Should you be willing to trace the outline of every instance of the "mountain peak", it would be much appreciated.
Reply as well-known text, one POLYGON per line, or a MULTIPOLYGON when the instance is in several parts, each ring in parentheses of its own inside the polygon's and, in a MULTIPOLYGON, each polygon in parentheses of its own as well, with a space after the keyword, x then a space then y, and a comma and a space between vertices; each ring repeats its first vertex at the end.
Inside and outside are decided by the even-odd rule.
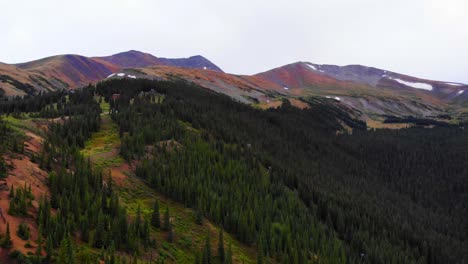
POLYGON ((211 70, 222 72, 220 68, 210 61, 204 57, 200 55, 192 56, 188 58, 178 58, 174 59, 170 58, 160 58, 153 55, 149 53, 145 53, 140 51, 134 50, 129 50, 129 51, 118 53, 110 56, 100 57, 95 57, 94 59, 116 65, 122 68, 137 68, 160 65, 187 68, 193 68, 211 70))
POLYGON ((136 50, 130 50, 121 52, 111 55, 112 56, 116 56, 133 55, 141 55, 141 56, 145 55, 149 55, 153 56, 149 53, 148 53, 136 50))

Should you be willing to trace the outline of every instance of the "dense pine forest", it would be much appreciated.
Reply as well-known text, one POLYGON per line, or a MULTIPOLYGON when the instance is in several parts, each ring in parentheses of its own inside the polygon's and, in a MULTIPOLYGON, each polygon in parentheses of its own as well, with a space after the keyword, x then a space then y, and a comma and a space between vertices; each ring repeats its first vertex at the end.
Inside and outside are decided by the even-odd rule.
MULTIPOLYGON (((28 261, 35 263, 96 263, 98 258, 108 263, 128 263, 118 252, 136 256, 148 248, 158 248, 158 241, 148 235, 150 226, 166 229, 170 243, 172 231, 168 212, 160 219, 157 202, 151 219, 140 216, 130 218, 113 187, 112 179, 92 166, 79 152, 94 132, 99 131, 102 111, 98 99, 110 103, 109 113, 119 129, 121 141, 120 154, 127 162, 135 165, 135 174, 156 191, 195 210, 198 219, 207 218, 244 243, 255 248, 258 263, 465 263, 468 259, 468 133, 462 125, 430 128, 416 127, 398 130, 367 130, 365 123, 354 119, 335 104, 309 99, 310 108, 301 110, 292 106, 286 101, 277 109, 260 110, 189 83, 140 80, 112 80, 71 92, 60 91, 0 103, 0 114, 17 116, 26 113, 39 118, 55 118, 61 121, 50 124, 42 150, 34 159, 48 173, 49 198, 39 197, 40 207, 37 221, 45 254, 28 257, 28 261), (75 254, 74 245, 78 241, 87 243, 101 252, 99 256, 75 254), (352 128, 352 132, 345 130, 342 125, 352 128)), ((21 152, 22 138, 0 120, 1 153, 21 152)), ((223 244, 215 254, 207 246, 201 249, 195 263, 231 263, 231 252, 223 244)), ((0 158, 0 177, 5 177, 8 167, 0 158)), ((27 197, 27 186, 21 195, 27 197)))

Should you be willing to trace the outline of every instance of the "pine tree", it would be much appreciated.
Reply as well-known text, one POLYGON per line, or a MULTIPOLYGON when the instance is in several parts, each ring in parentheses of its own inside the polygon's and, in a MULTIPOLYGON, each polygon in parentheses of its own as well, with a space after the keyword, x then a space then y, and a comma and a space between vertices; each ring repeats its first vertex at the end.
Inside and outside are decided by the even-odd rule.
POLYGON ((169 242, 173 242, 174 240, 174 235, 173 228, 171 223, 169 223, 168 228, 168 240, 169 242))
POLYGON ((13 243, 11 239, 10 228, 10 226, 8 222, 7 223, 6 234, 2 242, 2 245, 0 245, 4 248, 11 248, 13 245, 13 243))
POLYGON ((218 256, 219 258, 221 263, 225 263, 225 255, 224 242, 223 235, 223 231, 220 227, 218 243, 218 256))
POLYGON ((233 262, 232 257, 232 250, 231 243, 229 243, 228 248, 226 255, 226 259, 225 264, 231 264, 233 263, 232 260, 233 262))
POLYGON ((159 203, 157 199, 156 198, 154 205, 153 211, 151 219, 151 223, 154 227, 159 228, 160 228, 161 224, 160 218, 159 207, 159 203))
POLYGON ((35 256, 38 263, 40 263, 39 260, 42 256, 42 240, 41 229, 43 229, 39 226, 38 238, 36 242, 37 242, 37 246, 35 252, 35 256))
POLYGON ((164 215, 164 226, 163 226, 165 231, 168 231, 170 227, 170 220, 169 209, 166 205, 166 209, 164 215))
POLYGON ((47 236, 46 245, 45 249, 46 255, 45 261, 46 263, 50 263, 52 258, 53 250, 53 245, 52 236, 50 235, 51 236, 47 236))
POLYGON ((137 212, 135 223, 135 233, 137 237, 141 237, 142 233, 142 222, 141 211, 141 207, 139 206, 138 205, 137 212))
POLYGON ((8 169, 7 165, 3 157, 0 156, 0 179, 6 178, 7 177, 7 173, 8 169))
POLYGON ((9 193, 9 198, 14 198, 15 196, 15 190, 13 185, 12 184, 11 189, 9 193))
POLYGON ((264 262, 263 249, 263 245, 261 239, 260 242, 257 248, 257 264, 263 264, 264 262))
POLYGON ((17 234, 20 238, 24 240, 28 240, 30 237, 30 229, 28 225, 24 222, 21 222, 17 230, 17 234))
POLYGON ((202 263, 205 264, 211 264, 211 246, 210 239, 210 235, 208 232, 205 242, 205 244, 202 256, 202 263))
POLYGON ((150 244, 150 226, 149 222, 145 217, 144 224, 142 235, 143 244, 146 249, 150 244))
POLYGON ((109 197, 113 194, 113 181, 111 172, 109 169, 109 172, 107 182, 107 193, 109 197))
POLYGON ((203 215, 201 210, 197 208, 195 212, 195 220, 196 224, 201 225, 203 224, 203 215))
POLYGON ((61 263, 74 264, 75 262, 75 257, 72 242, 69 235, 67 234, 62 240, 60 244, 59 254, 58 256, 57 263, 61 263))

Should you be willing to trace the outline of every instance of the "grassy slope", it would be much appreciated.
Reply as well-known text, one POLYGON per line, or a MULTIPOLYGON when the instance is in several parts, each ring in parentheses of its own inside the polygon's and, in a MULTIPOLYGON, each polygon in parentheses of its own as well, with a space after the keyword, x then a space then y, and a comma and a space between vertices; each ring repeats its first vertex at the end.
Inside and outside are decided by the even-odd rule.
MULTIPOLYGON (((140 179, 133 174, 130 168, 118 154, 120 143, 117 125, 112 121, 107 113, 109 108, 108 104, 100 103, 103 110, 101 130, 93 135, 86 145, 82 152, 85 156, 90 157, 96 167, 106 172, 110 171, 115 182, 121 199, 121 204, 126 207, 130 215, 135 215, 139 205, 144 216, 149 218, 152 211, 153 202, 157 198, 160 202, 161 218, 167 205, 169 209, 174 229, 175 237, 175 242, 171 243, 167 242, 167 233, 153 228, 152 231, 152 236, 156 238, 158 246, 157 252, 146 252, 146 258, 151 256, 155 257, 158 252, 168 260, 180 263, 193 263, 196 255, 204 245, 206 236, 209 231, 211 237, 212 249, 213 254, 216 255, 219 227, 216 226, 205 220, 202 226, 195 223, 195 214, 193 210, 160 195, 150 188, 140 179)), ((226 250, 228 245, 232 245, 233 257, 234 263, 253 263, 255 258, 255 250, 242 244, 230 235, 225 233, 224 237, 226 250)))
POLYGON ((36 122, 45 122, 45 120, 36 118, 30 118, 26 115, 25 115, 21 117, 23 118, 18 119, 11 116, 2 116, 3 120, 7 122, 13 129, 21 133, 25 131, 29 131, 40 136, 45 136, 43 131, 39 128, 36 122))

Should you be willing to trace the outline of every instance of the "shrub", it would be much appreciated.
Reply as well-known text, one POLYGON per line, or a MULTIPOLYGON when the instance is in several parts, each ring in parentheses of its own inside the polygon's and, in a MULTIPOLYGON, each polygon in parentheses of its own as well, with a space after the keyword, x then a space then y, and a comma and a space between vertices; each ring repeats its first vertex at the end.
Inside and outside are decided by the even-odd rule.
POLYGON ((17 230, 17 234, 20 238, 24 240, 28 240, 30 237, 30 229, 28 225, 24 222, 21 222, 17 230))

